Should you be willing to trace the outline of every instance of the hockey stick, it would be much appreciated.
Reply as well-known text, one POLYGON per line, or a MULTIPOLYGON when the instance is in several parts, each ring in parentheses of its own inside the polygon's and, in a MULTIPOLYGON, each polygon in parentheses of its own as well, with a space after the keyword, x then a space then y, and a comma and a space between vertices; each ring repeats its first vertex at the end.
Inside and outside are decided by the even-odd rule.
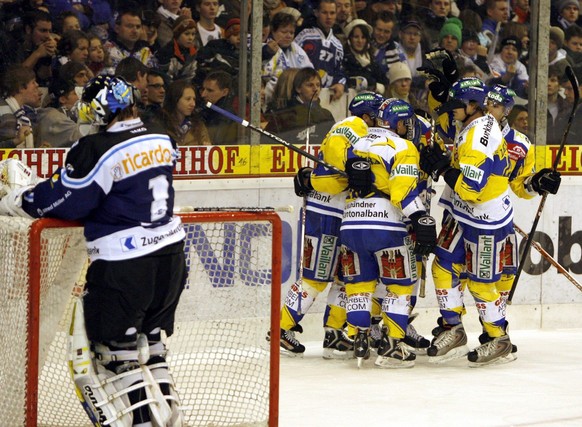
MULTIPOLYGON (((540 219, 547 197, 547 192, 543 194, 524 248, 520 260, 514 280, 508 296, 507 303, 511 305, 512 299, 514 294, 526 260, 529 254, 533 239, 534 234, 540 219)), ((561 142, 552 166, 552 170, 556 171, 560 161, 561 157, 578 105, 580 98, 579 88, 577 79, 571 67, 567 66, 565 70, 568 78, 573 87, 574 95, 574 101, 571 112, 569 116, 566 128, 562 137, 561 142)))
MULTIPOLYGON (((563 274, 572 284, 582 291, 582 286, 574 277, 570 275, 568 271, 556 260, 536 241, 532 239, 532 247, 538 251, 547 261, 557 269, 559 273, 563 274)), ((518 226, 514 223, 514 228, 522 237, 527 239, 529 236, 518 226)))
POLYGON ((329 169, 344 177, 347 177, 347 173, 309 153, 297 147, 280 137, 262 129, 237 116, 232 113, 217 106, 209 102, 206 102, 205 106, 210 109, 240 124, 241 125, 264 135, 283 145, 289 149, 311 160, 316 163, 329 169))
POLYGON ((232 211, 237 212, 269 212, 273 211, 278 212, 293 212, 295 208, 291 205, 285 205, 287 206, 269 207, 211 207, 175 206, 174 209, 174 213, 180 213, 203 212, 228 212, 232 211))
MULTIPOLYGON (((301 238, 300 243, 298 278, 297 282, 298 288, 298 301, 297 314, 301 317, 302 311, 302 296, 303 292, 302 285, 302 279, 304 267, 305 234, 306 222, 307 194, 303 198, 303 204, 301 214, 300 234, 301 238)), ((310 142, 311 110, 315 95, 319 92, 315 91, 312 96, 309 103, 308 108, 305 144, 306 151, 309 152, 310 142)))

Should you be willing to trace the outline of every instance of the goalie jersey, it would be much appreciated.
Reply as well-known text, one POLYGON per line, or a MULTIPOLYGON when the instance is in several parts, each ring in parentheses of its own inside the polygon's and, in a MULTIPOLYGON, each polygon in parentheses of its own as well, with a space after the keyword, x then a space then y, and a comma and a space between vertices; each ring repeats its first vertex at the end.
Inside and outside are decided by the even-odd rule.
POLYGON ((114 123, 106 132, 85 136, 72 146, 65 160, 65 167, 24 195, 21 207, 32 217, 50 217, 82 221, 90 259, 117 260, 130 259, 145 255, 184 239, 185 234, 179 217, 173 217, 174 193, 172 182, 172 173, 178 153, 175 144, 164 131, 146 128, 139 118, 114 123))

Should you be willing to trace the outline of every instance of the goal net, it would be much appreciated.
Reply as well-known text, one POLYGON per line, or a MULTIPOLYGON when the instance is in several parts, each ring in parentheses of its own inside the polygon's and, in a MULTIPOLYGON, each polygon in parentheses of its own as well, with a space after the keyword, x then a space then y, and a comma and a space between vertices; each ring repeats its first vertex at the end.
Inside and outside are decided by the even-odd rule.
MULTIPOLYGON (((277 426, 279 359, 278 338, 267 342, 266 335, 278 336, 281 277, 281 220, 273 211, 243 212, 231 211, 181 214, 187 236, 185 245, 189 278, 178 307, 174 334, 166 340, 169 350, 168 361, 180 395, 186 426, 277 426)), ((67 365, 67 337, 74 299, 83 292, 85 271, 88 265, 82 226, 71 222, 45 219, 35 221, 0 216, 0 385, 0 426, 92 426, 76 396, 67 365)))

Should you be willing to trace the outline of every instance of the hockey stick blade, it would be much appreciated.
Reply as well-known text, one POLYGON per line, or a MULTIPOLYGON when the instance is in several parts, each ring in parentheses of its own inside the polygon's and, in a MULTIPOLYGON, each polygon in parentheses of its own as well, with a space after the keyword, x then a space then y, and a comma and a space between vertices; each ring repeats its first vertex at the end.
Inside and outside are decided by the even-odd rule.
MULTIPOLYGON (((536 241, 532 239, 532 247, 538 251, 547 261, 557 269, 559 273, 563 274, 569 281, 581 291, 582 291, 582 286, 559 262, 555 259, 536 241)), ((528 235, 516 224, 514 224, 514 227, 518 234, 519 234, 524 238, 528 238, 528 235)))
MULTIPOLYGON (((524 263, 528 256, 531 246, 532 246, 533 236, 537 228, 547 197, 548 193, 544 193, 541 200, 538 208, 530 231, 526 240, 525 246, 519 262, 513 283, 508 295, 507 304, 511 304, 519 279, 523 270, 524 263)), ((575 114, 579 103, 580 97, 578 82, 573 70, 570 66, 567 66, 565 72, 573 88, 574 94, 574 101, 571 112, 568 119, 567 125, 562 136, 561 142, 552 166, 552 170, 556 171, 560 161, 575 114)))
POLYGON ((297 147, 280 137, 252 124, 228 111, 209 102, 206 102, 205 106, 210 109, 239 124, 252 130, 262 134, 271 139, 283 145, 289 149, 299 154, 328 169, 332 170, 336 173, 344 177, 347 177, 347 173, 343 171, 311 154, 297 147))

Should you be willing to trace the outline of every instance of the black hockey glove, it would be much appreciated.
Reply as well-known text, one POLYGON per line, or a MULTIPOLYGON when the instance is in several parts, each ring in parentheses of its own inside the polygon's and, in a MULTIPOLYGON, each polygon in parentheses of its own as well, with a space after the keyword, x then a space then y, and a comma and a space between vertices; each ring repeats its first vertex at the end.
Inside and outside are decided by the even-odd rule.
POLYGON ((418 67, 417 70, 419 74, 425 77, 430 80, 432 80, 428 87, 431 94, 433 98, 442 104, 448 100, 448 93, 451 86, 448 81, 445 75, 440 71, 434 68, 424 67, 418 67))
POLYGON ((370 161, 366 159, 358 157, 347 159, 345 169, 348 176, 348 185, 351 190, 353 190, 358 197, 364 197, 372 192, 373 180, 370 161))
POLYGON ((437 180, 439 175, 450 165, 450 159, 447 153, 441 149, 439 145, 435 144, 434 146, 423 146, 420 151, 420 167, 424 172, 433 177, 433 179, 437 180))
POLYGON ((416 212, 410 216, 414 233, 415 233, 416 240, 414 248, 414 253, 419 255, 426 256, 431 253, 436 245, 437 240, 436 225, 435 219, 431 216, 423 212, 416 212))
POLYGON ((312 174, 313 169, 308 167, 304 167, 299 169, 299 170, 294 178, 294 184, 295 194, 299 197, 304 197, 308 195, 313 189, 310 182, 311 172, 312 174))
POLYGON ((445 49, 441 48, 437 48, 430 51, 425 54, 425 58, 432 63, 434 67, 439 69, 442 68, 442 72, 446 78, 449 84, 451 85, 457 81, 459 77, 459 74, 456 63, 453 57, 450 52, 445 49))
POLYGON ((559 188, 561 181, 561 175, 560 173, 549 168, 544 168, 538 172, 532 177, 530 181, 532 189, 538 193, 538 194, 542 195, 546 192, 552 194, 556 194, 559 188))

